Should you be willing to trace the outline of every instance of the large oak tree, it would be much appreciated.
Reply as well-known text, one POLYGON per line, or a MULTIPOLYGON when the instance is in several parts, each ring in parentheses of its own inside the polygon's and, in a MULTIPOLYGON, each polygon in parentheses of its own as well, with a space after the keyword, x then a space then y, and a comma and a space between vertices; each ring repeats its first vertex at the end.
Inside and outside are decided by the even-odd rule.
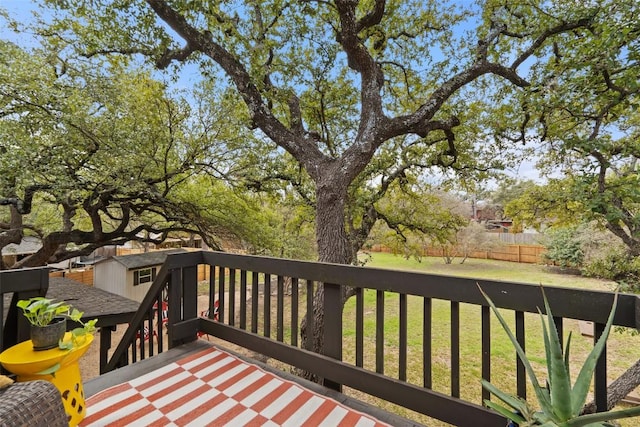
MULTIPOLYGON (((466 171, 471 165, 493 166, 478 148, 489 148, 485 135, 470 132, 492 107, 499 108, 505 101, 504 86, 527 87, 529 70, 560 46, 569 50, 574 39, 586 36, 582 30, 596 21, 607 19, 607 4, 570 6, 566 1, 488 1, 466 7, 456 2, 366 1, 345 0, 288 2, 280 0, 252 1, 197 2, 174 0, 118 1, 49 1, 61 11, 47 33, 54 40, 72 40, 80 53, 89 56, 121 57, 140 54, 160 68, 197 62, 204 75, 224 75, 232 91, 244 105, 250 126, 263 134, 295 160, 312 187, 316 218, 316 236, 320 261, 351 263, 379 216, 375 206, 391 183, 411 172, 422 175, 434 165, 466 171), (354 210, 353 188, 369 185, 375 180, 373 188, 354 210), (366 175, 373 166, 380 166, 374 175, 366 175)), ((322 348, 321 333, 314 331, 314 349, 322 348)), ((316 325, 322 325, 322 312, 318 309, 316 325)), ((504 147, 491 147, 495 157, 504 147)), ((322 288, 315 303, 321 304, 322 288)))

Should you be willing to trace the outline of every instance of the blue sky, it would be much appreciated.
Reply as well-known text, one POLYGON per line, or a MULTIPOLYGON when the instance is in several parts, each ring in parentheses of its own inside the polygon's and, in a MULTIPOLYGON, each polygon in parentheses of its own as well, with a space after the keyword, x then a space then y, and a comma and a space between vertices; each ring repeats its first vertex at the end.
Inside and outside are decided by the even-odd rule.
POLYGON ((7 10, 11 12, 22 12, 31 10, 37 2, 30 0, 0 0, 0 6, 7 10))
MULTIPOLYGON (((25 23, 32 21, 32 11, 37 8, 37 2, 32 0, 0 0, 0 7, 8 12, 11 17, 25 23)), ((0 25, 0 39, 13 41, 23 46, 31 44, 28 37, 24 35, 17 36, 15 32, 8 28, 4 25, 0 25)))

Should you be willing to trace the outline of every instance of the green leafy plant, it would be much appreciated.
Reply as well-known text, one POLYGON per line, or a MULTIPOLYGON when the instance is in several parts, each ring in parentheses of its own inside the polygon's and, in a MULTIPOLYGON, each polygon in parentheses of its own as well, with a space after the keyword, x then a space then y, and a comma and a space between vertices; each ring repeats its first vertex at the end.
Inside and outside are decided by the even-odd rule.
POLYGON ((22 300, 18 301, 17 306, 23 310, 24 315, 32 325, 41 326, 47 326, 57 317, 64 317, 71 312, 71 306, 62 301, 56 302, 54 300, 41 297, 35 297, 28 300, 22 300))
POLYGON ((40 327, 49 325, 55 318, 62 317, 77 323, 81 326, 71 331, 71 339, 66 341, 61 340, 59 343, 59 348, 64 349, 70 349, 81 343, 80 340, 84 339, 86 335, 94 333, 96 329, 97 318, 83 323, 81 319, 84 313, 80 311, 63 301, 57 301, 43 297, 35 297, 27 300, 21 300, 17 302, 17 307, 23 310, 24 315, 31 324, 40 327))
POLYGON ((71 339, 66 341, 61 341, 59 344, 59 348, 64 349, 70 349, 82 343, 88 334, 93 334, 96 329, 95 325, 98 319, 94 319, 84 322, 81 319, 84 313, 74 308, 72 308, 71 312, 67 315, 68 319, 80 324, 80 327, 74 328, 71 332, 71 339))
POLYGON ((502 401, 506 406, 487 400, 484 404, 521 426, 543 426, 547 427, 562 426, 609 426, 605 421, 636 416, 640 415, 640 407, 623 410, 580 415, 586 401, 594 371, 599 357, 603 350, 611 328, 617 304, 617 295, 615 296, 612 308, 603 332, 582 366, 573 386, 571 384, 569 361, 571 334, 569 334, 564 351, 553 321, 553 316, 546 296, 542 287, 547 323, 543 314, 539 311, 542 324, 547 366, 548 384, 544 386, 540 384, 528 358, 504 319, 491 299, 479 286, 480 291, 489 304, 512 343, 527 372, 540 407, 539 411, 533 410, 525 400, 501 391, 489 382, 482 380, 482 386, 502 401))

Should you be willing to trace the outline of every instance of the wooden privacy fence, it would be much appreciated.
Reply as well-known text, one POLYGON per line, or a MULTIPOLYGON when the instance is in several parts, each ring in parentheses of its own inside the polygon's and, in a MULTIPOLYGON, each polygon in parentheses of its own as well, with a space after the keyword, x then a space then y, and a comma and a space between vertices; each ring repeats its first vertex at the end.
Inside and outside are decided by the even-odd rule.
POLYGON ((94 284, 93 279, 93 269, 91 268, 81 270, 63 271, 54 271, 50 272, 49 277, 61 277, 66 278, 82 283, 92 286, 94 284))
MULTIPOLYGON (((488 250, 474 250, 469 253, 468 258, 488 259, 524 263, 538 264, 544 262, 543 255, 546 251, 545 247, 540 245, 506 245, 488 250)), ((441 248, 426 246, 423 251, 423 256, 444 257, 444 250, 441 248)), ((391 249, 383 245, 373 245, 370 250, 373 252, 380 252, 393 253, 391 249)), ((464 257, 464 250, 458 248, 455 252, 451 250, 450 255, 455 254, 455 257, 464 257)))

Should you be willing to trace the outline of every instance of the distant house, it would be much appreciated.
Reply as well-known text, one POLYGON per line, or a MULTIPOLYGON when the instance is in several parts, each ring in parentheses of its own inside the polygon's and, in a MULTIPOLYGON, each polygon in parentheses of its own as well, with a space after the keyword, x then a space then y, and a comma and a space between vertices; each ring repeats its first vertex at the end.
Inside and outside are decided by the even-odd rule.
POLYGON ((186 250, 178 248, 164 251, 153 251, 139 254, 116 256, 101 260, 95 263, 94 268, 94 286, 101 289, 111 292, 136 301, 141 302, 146 294, 158 271, 166 259, 168 254, 186 252, 186 250))
POLYGON ((495 219, 493 220, 487 220, 485 224, 486 229, 489 231, 503 233, 509 233, 513 225, 513 221, 509 219, 495 219))
POLYGON ((42 244, 40 238, 29 236, 24 236, 19 244, 12 243, 2 248, 2 256, 4 264, 10 267, 11 266, 22 259, 35 253, 42 248, 42 244))

